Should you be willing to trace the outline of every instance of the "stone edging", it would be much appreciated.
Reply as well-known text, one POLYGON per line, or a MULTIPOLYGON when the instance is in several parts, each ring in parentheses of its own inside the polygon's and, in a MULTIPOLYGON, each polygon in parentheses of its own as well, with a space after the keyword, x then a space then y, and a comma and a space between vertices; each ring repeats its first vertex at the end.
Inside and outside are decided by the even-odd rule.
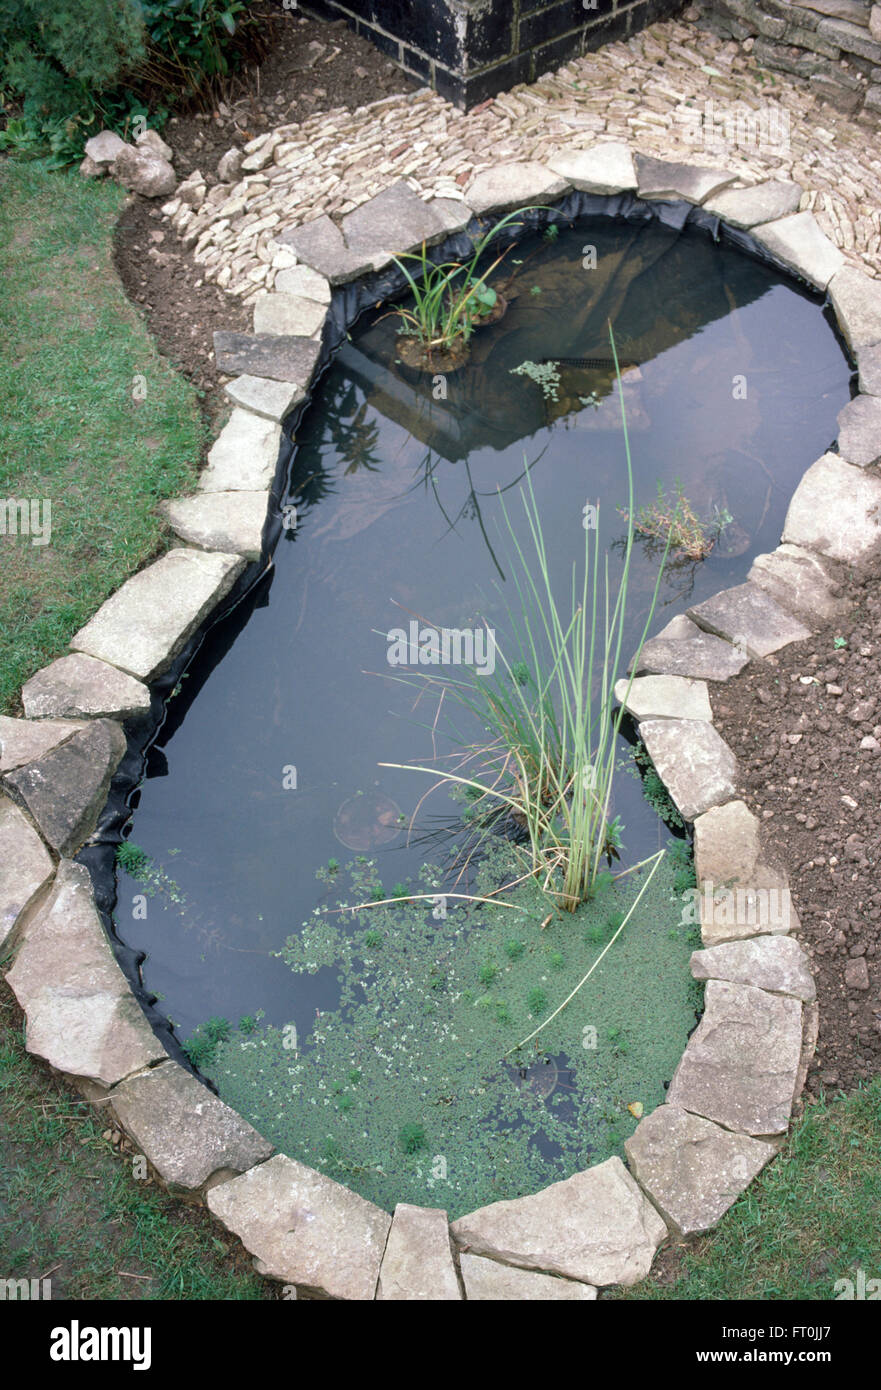
POLYGON ((236 408, 209 455, 196 496, 162 504, 163 514, 185 543, 125 582, 71 641, 72 652, 36 674, 22 689, 25 720, 0 719, 0 945, 16 955, 7 979, 27 1016, 27 1046, 112 1115, 170 1190, 202 1202, 247 1247, 260 1272, 308 1295, 341 1299, 596 1299, 597 1288, 644 1279, 662 1241, 710 1229, 782 1144, 817 1040, 817 1007, 808 960, 788 928, 731 926, 710 893, 700 893, 703 948, 692 955, 692 973, 707 983, 705 1013, 686 1047, 663 1104, 642 1120, 625 1146, 630 1170, 616 1157, 529 1196, 498 1202, 448 1224, 446 1212, 400 1204, 392 1217, 345 1187, 282 1154, 165 1052, 130 989, 102 925, 87 868, 71 859, 92 837, 126 744, 121 723, 150 711, 150 690, 267 551, 267 537, 280 528, 274 488, 284 416, 305 400, 322 354, 333 290, 376 272, 397 254, 463 231, 473 218, 579 193, 652 202, 681 226, 687 216, 738 241, 748 234, 769 260, 827 294, 860 372, 860 394, 841 412, 839 448, 811 464, 791 500, 779 548, 755 560, 746 582, 700 603, 646 644, 626 705, 683 818, 694 823, 697 887, 726 885, 754 895, 788 888, 784 871, 767 859, 758 820, 735 795, 735 757, 714 728, 708 686, 816 631, 837 611, 838 564, 863 559, 881 538, 881 479, 868 469, 878 461, 881 418, 881 285, 850 266, 799 203, 801 187, 777 181, 736 189, 734 173, 643 158, 620 143, 560 151, 546 163, 500 164, 475 175, 459 200, 419 198, 403 183, 373 197, 335 224, 327 215, 280 235, 292 254, 273 291, 255 303, 255 334, 216 334, 217 366, 239 375, 225 388, 236 408))

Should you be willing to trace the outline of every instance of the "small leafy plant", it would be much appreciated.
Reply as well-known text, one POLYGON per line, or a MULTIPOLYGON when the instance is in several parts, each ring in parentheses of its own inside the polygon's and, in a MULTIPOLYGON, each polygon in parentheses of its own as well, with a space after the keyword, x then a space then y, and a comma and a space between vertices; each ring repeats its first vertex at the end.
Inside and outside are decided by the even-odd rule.
MULTIPOLYGON (((657 496, 651 504, 638 508, 632 522, 637 533, 667 546, 672 554, 696 561, 704 559, 709 555, 721 534, 733 519, 727 510, 715 508, 713 517, 707 521, 701 520, 683 491, 680 479, 675 479, 671 495, 666 494, 660 481, 657 485, 657 496)), ((629 522, 631 513, 623 507, 619 511, 629 522)))

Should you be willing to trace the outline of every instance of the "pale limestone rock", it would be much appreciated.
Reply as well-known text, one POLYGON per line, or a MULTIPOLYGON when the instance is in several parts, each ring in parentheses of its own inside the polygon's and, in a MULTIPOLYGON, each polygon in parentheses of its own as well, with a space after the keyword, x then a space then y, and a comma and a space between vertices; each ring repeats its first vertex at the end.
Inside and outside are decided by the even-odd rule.
POLYGON ((261 491, 270 487, 274 479, 278 458, 281 436, 280 425, 237 407, 209 452, 207 465, 199 480, 199 489, 209 492, 244 491, 261 491))
POLYGON ((830 571, 830 563, 814 553, 795 545, 784 543, 773 552, 756 556, 748 575, 748 580, 764 589, 783 607, 806 618, 831 622, 845 610, 846 602, 841 595, 841 586, 830 571))
POLYGON ((857 352, 864 348, 873 346, 881 342, 881 281, 871 278, 850 265, 845 265, 830 279, 828 291, 842 333, 852 351, 857 352))
POLYGON ((54 871, 53 862, 41 839, 19 808, 8 798, 0 794, 0 950, 9 941, 23 913, 34 901, 39 893, 51 879, 54 871))
POLYGON ((543 164, 525 161, 495 164, 475 175, 465 190, 465 198, 474 213, 480 216, 532 205, 548 205, 569 191, 569 181, 555 174, 543 164))
POLYGON ((239 553, 249 560, 258 560, 262 550, 261 536, 266 519, 269 496, 268 490, 263 491, 207 492, 199 496, 162 502, 160 510, 178 535, 187 542, 205 549, 239 553))
POLYGON ((692 1034, 668 1089, 667 1103, 712 1120, 733 1131, 756 1136, 771 1136, 785 1132, 791 1115, 802 1045, 802 1004, 797 999, 726 981, 708 980, 705 991, 705 1011, 697 1030, 692 1034))
POLYGON ((853 398, 838 414, 839 437, 838 442, 840 456, 847 462, 862 468, 874 465, 881 459, 881 398, 870 394, 861 394, 853 398))
POLYGON ((309 1292, 331 1298, 358 1301, 373 1300, 391 1221, 391 1216, 350 1190, 281 1153, 242 1175, 212 1188, 207 1195, 207 1206, 226 1228, 238 1236, 254 1258, 258 1272, 309 1292))
POLYGON ((28 811, 48 844, 60 855, 71 856, 84 844, 94 830, 105 804, 112 777, 126 750, 126 740, 120 724, 110 720, 97 720, 88 723, 66 741, 35 760, 17 768, 4 776, 5 785, 28 811))
POLYGON ((782 540, 848 563, 854 563, 866 557, 881 541, 881 481, 832 454, 825 454, 807 470, 791 500, 784 524, 782 540))
POLYGON ((747 229, 760 224, 773 221, 798 212, 802 190, 799 184, 790 181, 768 180, 754 186, 740 189, 726 189, 704 203, 706 211, 735 227, 747 229))
POLYGON ((562 149, 547 161, 549 168, 577 190, 603 196, 612 196, 624 192, 636 191, 637 177, 631 150, 626 143, 610 142, 595 145, 587 149, 562 149))
POLYGON ((0 716, 0 773, 4 773, 38 759, 83 727, 83 722, 75 720, 31 720, 0 716))
POLYGON ((736 174, 722 169, 665 161, 637 153, 638 197, 649 200, 676 200, 681 199, 700 205, 735 180, 736 174))
POLYGON ((294 295, 314 301, 319 304, 328 305, 331 299, 331 288, 327 278, 305 265, 298 265, 280 270, 275 278, 274 289, 280 293, 294 295))
POLYGON ((600 1164, 530 1196, 493 1203, 452 1223, 453 1238, 470 1253, 489 1256, 516 1266, 578 1280, 591 1285, 634 1284, 647 1275, 655 1252, 667 1234, 665 1226, 617 1157, 600 1164))
POLYGON ((749 985, 774 993, 791 995, 807 1003, 816 998, 816 990, 808 959, 803 949, 793 937, 764 935, 745 940, 733 941, 693 952, 690 963, 692 975, 698 980, 714 979, 749 985))
POLYGON ((326 316, 326 308, 314 300, 287 293, 273 292, 258 296, 253 307, 253 325, 255 334, 268 334, 311 337, 320 335, 326 316))
POLYGON ((462 1298, 454 1263, 447 1214, 444 1210, 424 1208, 399 1202, 395 1210, 380 1270, 376 1298, 380 1300, 435 1301, 458 1301, 462 1298))
POLYGON ((165 1056, 164 1050, 148 1025, 115 959, 94 904, 89 874, 84 866, 62 859, 49 899, 26 924, 8 982, 27 1016, 26 1049, 61 1071, 105 1089, 165 1056))
POLYGON ((637 729, 657 771, 684 820, 691 821, 711 807, 729 800, 735 795, 736 763, 733 753, 712 725, 705 721, 677 719, 657 719, 642 721, 637 729))
POLYGON ((57 659, 35 674, 22 688, 22 703, 28 719, 41 720, 53 717, 100 718, 105 717, 123 720, 148 715, 151 704, 150 691, 142 682, 103 661, 78 653, 57 659))
POLYGON ((825 290, 831 279, 846 264, 843 255, 821 230, 811 212, 804 211, 752 228, 752 234, 756 241, 770 252, 781 264, 797 273, 819 289, 825 290))
POLYGON ((167 669, 208 615, 227 594, 247 562, 239 555, 176 548, 128 580, 72 639, 72 648, 113 664, 148 683, 167 669))
POLYGON ((708 947, 765 934, 783 934, 799 928, 798 918, 791 903, 788 880, 784 870, 766 861, 762 848, 759 822, 742 800, 732 800, 699 816, 694 823, 694 853, 703 943, 708 947))
POLYGON ((635 678, 630 682, 624 679, 617 681, 615 688, 615 698, 637 720, 664 718, 679 718, 712 721, 712 714, 706 682, 672 675, 649 675, 635 678))
POLYGON ((704 630, 728 641, 751 658, 763 658, 792 643, 811 637, 811 629, 783 608, 761 587, 748 582, 719 592, 688 610, 688 616, 704 630))
POLYGON ((281 422, 294 406, 305 398, 305 393, 300 387, 288 382, 281 382, 245 374, 237 377, 224 387, 226 394, 235 404, 272 421, 281 422))
POLYGON ((173 1188, 196 1190, 218 1175, 230 1176, 244 1172, 271 1156, 272 1146, 251 1125, 175 1062, 168 1062, 128 1079, 112 1090, 111 1107, 120 1125, 166 1183, 173 1188))
POLYGON ((642 1120, 624 1146, 632 1172, 660 1212, 674 1237, 684 1238, 712 1228, 777 1150, 775 1144, 728 1132, 717 1124, 666 1103, 642 1120))
POLYGON ((467 1301, 594 1301, 597 1297, 597 1289, 587 1284, 514 1267, 481 1256, 464 1253, 459 1257, 467 1301))

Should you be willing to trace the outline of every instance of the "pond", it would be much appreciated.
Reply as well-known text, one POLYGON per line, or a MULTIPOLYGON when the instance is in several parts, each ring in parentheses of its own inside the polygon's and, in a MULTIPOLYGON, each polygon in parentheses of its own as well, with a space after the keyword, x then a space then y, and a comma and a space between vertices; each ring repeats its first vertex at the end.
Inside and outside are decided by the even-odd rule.
MULTIPOLYGON (((743 581, 754 556, 777 546, 789 498, 806 467, 836 438, 836 415, 849 397, 850 368, 818 301, 759 262, 692 229, 586 218, 551 239, 532 233, 509 251, 496 277, 507 282, 505 317, 475 333, 469 365, 451 373, 421 373, 397 360, 396 318, 378 310, 363 318, 318 384, 296 436, 289 486, 298 521, 281 536, 272 573, 249 600, 212 631, 174 693, 134 797, 129 874, 121 868, 115 927, 125 944, 145 953, 142 981, 222 1094, 284 1150, 390 1208, 398 1199, 447 1207, 451 1214, 543 1185, 618 1151, 640 1116, 660 1102, 701 1003, 686 966, 696 941, 678 906, 689 872, 686 841, 666 857, 635 914, 571 1005, 523 1051, 511 1050, 568 996, 613 936, 645 875, 633 872, 573 914, 552 914, 535 883, 523 883, 492 905, 452 898, 453 891, 486 896, 510 880, 514 852, 503 836, 469 860, 468 808, 422 773, 379 765, 441 761, 460 746, 437 699, 413 689, 420 667, 392 663, 411 624, 505 638, 518 605, 516 543, 531 553, 521 491, 529 480, 548 550, 550 584, 565 602, 592 523, 614 587, 621 573, 627 481, 620 407, 627 413, 637 508, 681 493, 715 541, 704 560, 670 559, 651 629, 721 588, 743 581), (419 893, 434 896, 342 912, 339 907, 419 893), (609 322, 622 365, 621 389, 610 361, 609 322)), ((676 824, 648 802, 623 735, 611 809, 624 825, 618 872, 670 843, 676 824)), ((638 537, 630 578, 622 675, 649 613, 661 552, 638 537)), ((467 714, 456 719, 465 744, 482 734, 467 714)))

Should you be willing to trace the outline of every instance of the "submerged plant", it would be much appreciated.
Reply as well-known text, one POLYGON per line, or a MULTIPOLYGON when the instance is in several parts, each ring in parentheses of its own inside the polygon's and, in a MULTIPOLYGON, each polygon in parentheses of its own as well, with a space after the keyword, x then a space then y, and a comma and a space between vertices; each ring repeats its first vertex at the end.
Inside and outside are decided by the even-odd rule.
MULTIPOLYGON (((713 517, 707 521, 701 520, 683 491, 681 481, 676 478, 671 495, 666 494, 660 481, 657 485, 657 496, 651 504, 638 508, 633 524, 637 532, 641 535, 664 544, 675 554, 690 560, 702 560, 711 552, 719 537, 733 519, 727 510, 715 508, 713 517)), ((629 520, 633 508, 618 508, 622 515, 629 520)))
MULTIPOLYGON (((509 657, 496 640, 496 671, 459 679, 422 675, 412 679, 437 686, 474 715, 491 736, 486 744, 468 746, 454 771, 421 766, 413 770, 439 775, 439 785, 470 787, 478 793, 477 809, 484 806, 484 834, 505 819, 527 834, 530 848, 529 868, 560 906, 571 912, 594 892, 605 859, 621 847, 621 825, 610 813, 616 742, 624 712, 623 703, 615 710, 614 687, 622 657, 626 604, 635 527, 629 519, 621 574, 616 593, 611 588, 607 556, 604 561, 601 599, 599 529, 584 529, 583 573, 573 562, 568 605, 564 608, 551 583, 548 552, 529 472, 526 491, 520 491, 533 548, 528 561, 502 499, 502 509, 522 573, 514 575, 519 613, 508 611, 515 640, 509 657), (524 666, 530 677, 521 685, 524 666)), ((634 516, 632 464, 622 395, 622 421, 629 496, 628 517, 634 516)), ((633 665, 634 670, 653 615, 664 567, 662 561, 633 665)), ((620 390, 620 372, 611 325, 610 338, 620 390)))

